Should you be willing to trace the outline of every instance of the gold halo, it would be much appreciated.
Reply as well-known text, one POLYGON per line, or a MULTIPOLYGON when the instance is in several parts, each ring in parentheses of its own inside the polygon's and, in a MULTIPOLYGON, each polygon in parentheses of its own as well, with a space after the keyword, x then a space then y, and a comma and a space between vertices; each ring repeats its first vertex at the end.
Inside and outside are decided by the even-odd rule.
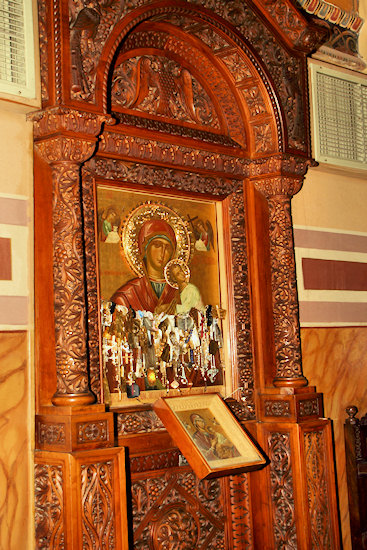
POLYGON ((186 262, 183 261, 179 259, 174 259, 169 261, 166 265, 164 269, 164 276, 167 283, 174 288, 177 289, 179 288, 177 283, 172 280, 170 273, 170 268, 175 265, 179 265, 185 273, 186 281, 189 281, 190 277, 190 270, 186 262))
POLYGON ((176 240, 176 250, 173 258, 187 264, 190 262, 193 251, 192 241, 192 237, 187 221, 171 208, 162 204, 149 201, 136 207, 129 213, 121 229, 121 244, 123 252, 130 267, 136 275, 141 276, 145 275, 143 263, 140 257, 139 250, 137 245, 139 232, 144 223, 152 219, 158 219, 166 221, 172 228, 175 234, 176 240))

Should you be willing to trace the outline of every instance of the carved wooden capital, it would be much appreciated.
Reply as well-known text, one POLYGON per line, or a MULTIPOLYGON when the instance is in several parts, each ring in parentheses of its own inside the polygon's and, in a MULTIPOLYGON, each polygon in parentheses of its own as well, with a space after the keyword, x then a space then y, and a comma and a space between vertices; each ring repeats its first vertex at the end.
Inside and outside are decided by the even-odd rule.
POLYGON ((83 163, 92 156, 96 146, 97 137, 101 130, 103 122, 114 123, 109 117, 93 113, 76 110, 64 107, 56 107, 33 113, 29 116, 29 120, 33 121, 34 127, 35 146, 40 155, 47 163, 51 164, 63 162, 83 163))
POLYGON ((294 177, 274 176, 272 177, 266 177, 261 179, 255 180, 255 185, 256 189, 266 196, 267 199, 273 199, 276 197, 280 197, 284 198, 289 199, 294 195, 299 192, 302 186, 303 181, 303 177, 294 177))
POLYGON ((42 158, 44 160, 49 164, 64 163, 66 165, 76 164, 77 168, 92 156, 96 146, 96 138, 89 139, 87 140, 83 138, 65 136, 61 136, 45 138, 41 141, 35 142, 35 147, 42 158))
POLYGON ((86 138, 91 137, 95 137, 100 133, 103 122, 107 122, 110 125, 114 123, 113 119, 106 115, 83 111, 62 106, 57 106, 52 108, 46 109, 31 113, 28 117, 34 124, 34 136, 36 140, 56 134, 71 132, 75 135, 77 134, 86 138))
POLYGON ((297 193, 301 189, 304 177, 310 165, 312 165, 312 161, 303 157, 287 154, 278 154, 269 157, 253 160, 249 166, 249 176, 257 189, 268 198, 277 195, 282 195, 291 197, 297 193))

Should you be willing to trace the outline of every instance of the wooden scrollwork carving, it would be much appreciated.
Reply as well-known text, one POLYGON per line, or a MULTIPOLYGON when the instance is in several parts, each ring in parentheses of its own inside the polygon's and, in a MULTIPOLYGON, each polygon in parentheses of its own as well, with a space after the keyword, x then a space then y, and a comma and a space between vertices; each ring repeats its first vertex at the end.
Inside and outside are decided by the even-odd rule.
POLYGON ((274 524, 274 538, 276 547, 282 547, 297 548, 297 541, 295 515, 295 504, 293 494, 293 473, 291 460, 290 433, 277 433, 275 432, 269 435, 269 457, 271 461, 270 470, 270 474, 272 497, 274 524))
POLYGON ((36 464, 35 469, 35 535, 37 543, 37 549, 42 550, 47 550, 50 548, 58 548, 61 550, 65 550, 65 545, 63 491, 63 469, 61 465, 36 464))

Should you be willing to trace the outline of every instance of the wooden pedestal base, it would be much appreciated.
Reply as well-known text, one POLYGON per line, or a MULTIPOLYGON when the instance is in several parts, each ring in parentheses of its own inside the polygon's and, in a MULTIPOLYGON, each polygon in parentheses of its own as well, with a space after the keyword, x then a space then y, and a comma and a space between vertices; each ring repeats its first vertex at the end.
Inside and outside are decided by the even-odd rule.
POLYGON ((251 473, 251 497, 256 548, 296 548, 300 550, 308 550, 312 548, 338 550, 340 546, 340 533, 337 504, 331 422, 323 417, 322 395, 314 392, 313 388, 302 388, 281 394, 270 391, 260 396, 262 422, 247 425, 269 458, 270 464, 261 471, 251 473))
POLYGON ((36 529, 36 547, 40 549, 57 550, 61 549, 74 550, 101 548, 112 550, 127 550, 126 490, 125 485, 125 456, 123 447, 70 453, 46 451, 35 451, 35 507, 36 529))

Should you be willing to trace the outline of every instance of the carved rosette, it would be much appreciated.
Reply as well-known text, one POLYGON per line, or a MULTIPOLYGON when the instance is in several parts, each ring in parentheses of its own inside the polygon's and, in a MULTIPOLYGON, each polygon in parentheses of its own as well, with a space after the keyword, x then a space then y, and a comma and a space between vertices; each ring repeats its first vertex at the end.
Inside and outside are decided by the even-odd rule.
POLYGON ((77 424, 77 443, 103 442, 108 441, 109 431, 108 420, 100 420, 102 421, 90 422, 81 422, 77 424))
POLYGON ((265 414, 266 417, 270 416, 281 417, 291 417, 290 404, 288 401, 274 400, 267 400, 264 402, 265 414))
POLYGON ((173 550, 176 548, 181 548, 187 550, 192 549, 196 549, 199 538, 199 532, 200 528, 198 520, 192 512, 186 507, 185 503, 175 503, 168 506, 163 507, 159 521, 155 523, 153 532, 154 548, 156 550, 163 548, 173 550))
POLYGON ((65 423, 54 423, 38 422, 37 426, 38 432, 38 443, 41 445, 57 445, 64 446, 66 438, 65 429, 65 423))
POLYGON ((320 406, 319 399, 316 398, 314 399, 303 400, 299 402, 299 416, 302 417, 314 415, 316 415, 320 416, 321 411, 320 410, 320 406))
POLYGON ((33 114, 30 118, 34 121, 35 145, 42 158, 51 165, 53 181, 53 252, 54 310, 56 347, 57 389, 53 399, 54 405, 79 404, 87 404, 94 401, 94 397, 90 392, 88 386, 88 363, 86 345, 87 338, 86 319, 85 266, 84 255, 82 201, 80 189, 80 165, 91 157, 95 149, 97 136, 106 117, 89 113, 85 113, 65 108, 54 108, 33 114))
POLYGON ((51 548, 56 548, 64 550, 65 546, 64 521, 63 494, 63 469, 61 465, 35 464, 35 528, 36 546, 38 550, 47 550, 51 548))
POLYGON ((275 175, 257 178, 254 181, 256 189, 265 195, 268 201, 269 209, 273 304, 273 308, 276 354, 276 376, 273 382, 275 386, 301 387, 308 384, 302 373, 300 337, 299 330, 299 313, 297 289, 291 211, 291 197, 301 189, 304 175, 275 175))

